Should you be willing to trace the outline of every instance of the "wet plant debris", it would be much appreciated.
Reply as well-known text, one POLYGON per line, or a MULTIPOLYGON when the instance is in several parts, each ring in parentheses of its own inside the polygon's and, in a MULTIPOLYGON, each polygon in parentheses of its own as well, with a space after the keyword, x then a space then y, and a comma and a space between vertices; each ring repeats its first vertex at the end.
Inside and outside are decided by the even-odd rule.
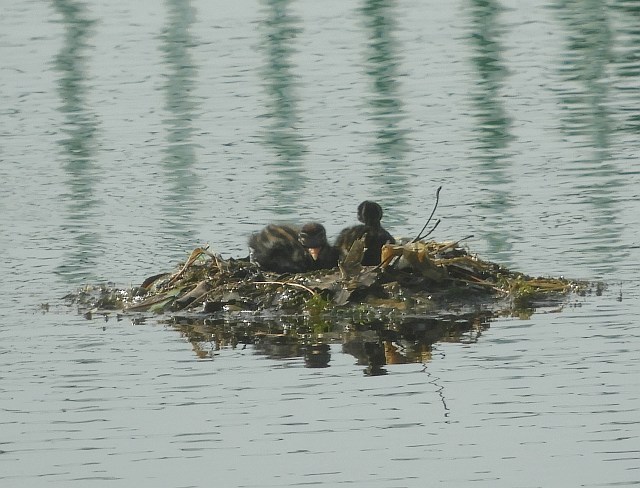
POLYGON ((207 315, 211 317, 297 315, 311 317, 325 315, 359 313, 419 315, 453 309, 464 311, 480 309, 503 313, 521 314, 527 310, 560 302, 570 293, 585 294, 591 290, 591 284, 562 278, 533 277, 507 269, 498 264, 481 259, 464 248, 459 242, 419 241, 386 245, 382 248, 382 264, 377 266, 361 266, 360 261, 365 248, 357 241, 337 268, 297 274, 281 274, 265 271, 247 260, 225 259, 203 247, 194 249, 186 261, 173 271, 152 275, 137 287, 125 289, 109 286, 88 286, 66 297, 72 303, 76 303, 83 313, 107 313, 112 310, 122 314, 183 314, 187 312, 207 315))

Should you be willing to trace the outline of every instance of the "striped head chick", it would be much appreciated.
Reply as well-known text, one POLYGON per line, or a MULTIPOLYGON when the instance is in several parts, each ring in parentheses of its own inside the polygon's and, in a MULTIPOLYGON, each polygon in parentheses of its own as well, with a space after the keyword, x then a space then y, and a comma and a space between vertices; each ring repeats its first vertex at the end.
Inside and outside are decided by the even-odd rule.
POLYGON ((328 243, 326 235, 326 231, 323 225, 315 222, 304 224, 298 235, 299 242, 306 251, 312 260, 311 265, 311 269, 326 269, 336 267, 339 256, 339 251, 328 243))

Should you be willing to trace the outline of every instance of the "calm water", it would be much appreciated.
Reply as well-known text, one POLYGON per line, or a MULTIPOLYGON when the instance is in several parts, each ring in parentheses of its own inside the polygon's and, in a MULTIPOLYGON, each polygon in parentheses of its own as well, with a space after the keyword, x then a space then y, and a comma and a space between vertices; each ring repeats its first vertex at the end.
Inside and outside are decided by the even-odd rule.
POLYGON ((0 485, 15 487, 52 486, 361 486, 371 487, 474 486, 507 487, 628 486, 640 484, 640 289, 637 274, 640 264, 640 1, 385 1, 139 2, 2 1, 0 21, 0 249, 3 254, 0 314, 0 485), (424 363, 390 365, 386 376, 366 377, 353 357, 334 344, 329 369, 308 369, 301 358, 271 359, 254 348, 218 350, 212 360, 199 360, 190 343, 175 330, 154 322, 83 320, 58 299, 82 284, 109 281, 125 286, 172 267, 196 246, 206 243, 226 257, 246 255, 246 236, 269 221, 323 219, 331 236, 355 220, 355 208, 363 198, 377 199, 387 211, 383 222, 396 236, 415 235, 430 212, 437 186, 443 185, 436 239, 457 239, 473 233, 467 245, 483 257, 532 274, 603 280, 610 286, 601 297, 572 298, 562 311, 540 311, 528 320, 500 319, 478 336, 436 344, 424 363))

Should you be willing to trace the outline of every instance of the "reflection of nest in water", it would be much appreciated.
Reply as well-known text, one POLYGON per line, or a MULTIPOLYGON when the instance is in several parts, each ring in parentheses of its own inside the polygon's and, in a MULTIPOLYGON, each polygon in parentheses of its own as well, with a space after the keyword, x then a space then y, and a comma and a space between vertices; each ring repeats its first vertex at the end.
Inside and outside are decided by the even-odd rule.
POLYGON ((191 343, 197 356, 202 359, 212 359, 225 350, 233 349, 240 350, 251 344, 256 354, 272 359, 296 359, 304 362, 305 366, 317 368, 329 366, 331 351, 338 347, 342 353, 348 354, 356 358, 356 364, 365 366, 365 372, 372 375, 385 373, 381 366, 393 364, 424 363, 431 361, 433 343, 450 342, 474 343, 487 328, 493 313, 486 311, 479 311, 469 313, 423 317, 403 316, 391 320, 378 318, 356 321, 349 317, 336 318, 330 322, 316 321, 313 317, 289 316, 267 319, 258 318, 254 320, 207 319, 200 314, 173 315, 169 321, 170 326, 191 343))
POLYGON ((327 364, 330 353, 326 343, 341 343, 344 351, 355 356, 375 374, 375 364, 424 361, 430 358, 432 344, 437 341, 474 341, 496 315, 528 316, 536 307, 561 305, 572 292, 583 294, 590 290, 590 284, 558 278, 534 278, 471 255, 456 242, 419 241, 402 245, 386 245, 382 252, 383 265, 365 268, 359 264, 364 250, 362 242, 357 242, 337 269, 300 274, 281 275, 265 271, 245 260, 224 259, 202 248, 195 249, 184 264, 173 273, 162 273, 148 278, 141 286, 126 290, 107 287, 88 287, 68 297, 88 317, 96 313, 133 315, 137 321, 149 314, 162 314, 191 341, 199 357, 212 357, 218 349, 252 343, 260 353, 270 357, 304 357, 307 365, 319 367, 327 364))

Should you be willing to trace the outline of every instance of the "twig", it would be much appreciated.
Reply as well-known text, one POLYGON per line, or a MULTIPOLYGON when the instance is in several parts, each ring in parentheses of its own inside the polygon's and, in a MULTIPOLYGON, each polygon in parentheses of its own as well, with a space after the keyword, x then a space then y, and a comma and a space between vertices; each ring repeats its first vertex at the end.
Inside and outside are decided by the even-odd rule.
POLYGON ((204 248, 197 248, 192 251, 188 259, 185 263, 181 270, 174 274, 169 281, 169 284, 173 284, 176 281, 182 277, 185 272, 195 261, 201 254, 207 253, 208 245, 204 248))
POLYGON ((455 248, 459 243, 463 241, 474 237, 474 235, 468 235, 452 243, 450 243, 438 249, 437 249, 436 253, 440 253, 451 248, 455 248))
POLYGON ((415 240, 420 240, 425 238, 434 232, 436 228, 437 228, 441 221, 439 218, 435 223, 434 225, 426 234, 418 236, 419 237, 415 240))
POLYGON ((436 199, 434 207, 427 221, 423 227, 417 235, 411 242, 413 243, 418 241, 419 240, 421 235, 425 230, 430 222, 437 208, 439 201, 439 195, 442 188, 442 186, 439 186, 436 192, 436 199))
POLYGON ((225 271, 222 265, 221 260, 224 261, 220 255, 218 254, 213 253, 207 250, 209 248, 208 244, 207 247, 203 249, 204 254, 205 254, 212 258, 215 262, 217 267, 221 272, 225 271))
POLYGON ((287 285, 301 288, 307 291, 313 295, 313 296, 317 295, 317 292, 306 286, 301 284, 291 282, 269 281, 256 281, 253 283, 258 284, 270 284, 287 285))
POLYGON ((476 277, 470 276, 468 280, 460 278, 455 278, 454 281, 475 285, 479 285, 488 287, 497 292, 504 294, 509 294, 509 292, 503 289, 488 281, 476 277))

